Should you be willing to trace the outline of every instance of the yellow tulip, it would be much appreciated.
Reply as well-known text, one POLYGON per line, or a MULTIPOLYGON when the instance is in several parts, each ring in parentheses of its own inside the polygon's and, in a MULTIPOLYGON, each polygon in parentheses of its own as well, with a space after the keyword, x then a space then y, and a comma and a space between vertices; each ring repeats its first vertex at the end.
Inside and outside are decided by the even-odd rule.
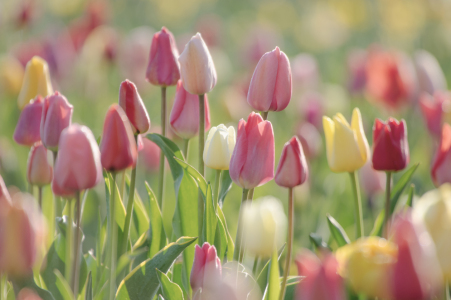
POLYGON ((27 63, 21 90, 18 99, 18 105, 21 110, 34 98, 39 95, 44 97, 53 93, 52 85, 50 80, 49 69, 47 62, 43 59, 37 56, 35 56, 27 63))
POLYGON ((386 300, 390 293, 389 276, 392 266, 397 262, 397 246, 391 242, 378 237, 370 237, 360 239, 352 243, 339 248, 336 253, 336 257, 339 265, 338 272, 342 277, 346 278, 356 293, 362 293, 370 297, 378 297, 386 300))
POLYGON ((338 113, 331 119, 325 116, 323 118, 323 125, 326 139, 327 157, 330 169, 334 172, 353 172, 359 169, 367 162, 369 155, 369 146, 363 128, 360 111, 357 107, 353 110, 351 126, 347 121, 342 114, 338 113))

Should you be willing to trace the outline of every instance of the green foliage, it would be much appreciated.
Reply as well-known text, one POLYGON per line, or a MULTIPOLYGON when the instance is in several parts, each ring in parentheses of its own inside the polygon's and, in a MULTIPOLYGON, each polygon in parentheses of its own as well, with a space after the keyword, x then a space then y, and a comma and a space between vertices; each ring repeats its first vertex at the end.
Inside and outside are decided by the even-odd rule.
POLYGON ((327 216, 327 220, 330 231, 334 239, 337 243, 339 247, 343 246, 350 243, 350 240, 342 227, 332 216, 328 214, 327 216))
POLYGON ((167 299, 170 300, 184 300, 183 293, 180 287, 175 283, 170 280, 167 275, 159 270, 157 270, 158 280, 159 280, 163 296, 167 299))

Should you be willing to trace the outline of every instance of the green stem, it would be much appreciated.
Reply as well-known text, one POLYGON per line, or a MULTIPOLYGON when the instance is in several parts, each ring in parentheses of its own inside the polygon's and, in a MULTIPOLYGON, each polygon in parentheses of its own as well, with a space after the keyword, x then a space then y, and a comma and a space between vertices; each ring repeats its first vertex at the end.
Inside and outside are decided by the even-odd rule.
POLYGON ((80 252, 81 244, 80 246, 81 216, 80 193, 80 191, 76 191, 76 208, 75 213, 76 215, 75 220, 76 226, 75 237, 74 252, 73 265, 72 272, 73 270, 72 281, 72 289, 76 299, 78 295, 79 279, 79 269, 80 265, 79 260, 80 252))
POLYGON ((391 179, 392 171, 387 171, 386 174, 386 190, 385 209, 384 228, 384 236, 387 240, 388 237, 389 227, 390 216, 391 214, 390 203, 390 199, 391 179))
POLYGON ((42 186, 38 186, 38 199, 39 207, 41 210, 42 211, 42 186))
POLYGON ((65 276, 66 280, 69 284, 73 282, 71 277, 73 273, 72 271, 73 253, 73 229, 72 208, 72 201, 68 200, 67 205, 68 205, 67 226, 66 231, 67 229, 66 238, 66 255, 65 272, 65 276))
POLYGON ((7 300, 7 276, 6 274, 2 274, 0 277, 0 300, 7 300))
POLYGON ((253 265, 252 274, 254 275, 254 279, 255 277, 256 279, 258 274, 256 274, 258 264, 259 256, 257 256, 259 255, 255 256, 253 265))
POLYGON ((110 248, 110 260, 109 271, 110 269, 109 278, 109 295, 108 299, 113 300, 115 297, 115 290, 116 292, 115 283, 116 264, 117 254, 117 229, 115 221, 115 207, 116 185, 116 174, 114 171, 112 174, 113 181, 112 179, 111 187, 110 208, 110 221, 108 235, 111 243, 110 248))
MULTIPOLYGON (((246 245, 246 240, 245 240, 241 242, 241 250, 239 258, 240 264, 243 260, 245 255, 246 245)), ((247 196, 247 200, 249 201, 252 201, 254 196, 254 188, 251 189, 250 188, 247 196)), ((242 238, 243 240, 243 237, 242 238)))
POLYGON ((449 281, 446 281, 445 284, 445 300, 450 300, 450 294, 449 285, 449 281))
POLYGON ((362 207, 359 188, 357 176, 357 174, 354 170, 354 172, 349 172, 354 196, 355 213, 356 233, 356 240, 364 235, 362 207))
POLYGON ((242 226, 243 226, 241 218, 242 218, 242 209, 243 205, 247 199, 248 194, 249 190, 243 188, 241 205, 240 208, 238 223, 237 232, 235 242, 235 246, 233 258, 235 261, 239 261, 241 255, 242 249, 241 250, 242 236, 242 226))
POLYGON ((187 162, 188 161, 189 147, 189 143, 190 139, 184 139, 183 146, 183 153, 185 157, 185 161, 187 162))
MULTIPOLYGON (((53 194, 54 210, 54 216, 55 218, 60 216, 61 214, 62 216, 61 198, 53 194)), ((53 151, 53 157, 54 161, 53 162, 53 166, 55 167, 57 159, 58 152, 57 151, 53 151)))
MULTIPOLYGON (((204 146, 205 122, 205 114, 204 99, 204 95, 199 95, 199 132, 198 155, 198 163, 199 165, 198 170, 201 175, 204 176, 205 171, 203 158, 204 146)), ((202 235, 203 220, 204 206, 204 201, 200 191, 199 190, 198 199, 198 234, 200 238, 202 235)), ((198 239, 200 245, 202 241, 198 239)))
MULTIPOLYGON (((164 195, 165 175, 165 158, 163 153, 161 152, 160 156, 159 177, 159 179, 158 202, 160 209, 163 210, 163 199, 164 195)), ((165 138, 166 136, 166 114, 167 116, 166 109, 166 87, 161 87, 161 124, 162 134, 165 138)))
POLYGON ((214 193, 215 201, 214 200, 215 209, 215 211, 218 204, 219 199, 219 195, 220 181, 222 173, 222 170, 216 170, 215 183, 214 189, 214 193))
POLYGON ((267 111, 265 112, 261 112, 261 117, 262 115, 263 120, 267 120, 268 114, 270 112, 267 111))
POLYGON ((289 187, 288 192, 289 196, 288 197, 288 222, 289 228, 288 226, 287 249, 287 253, 284 272, 280 295, 279 300, 283 300, 285 296, 287 279, 290 271, 292 252, 293 237, 294 219, 294 210, 293 189, 289 187))

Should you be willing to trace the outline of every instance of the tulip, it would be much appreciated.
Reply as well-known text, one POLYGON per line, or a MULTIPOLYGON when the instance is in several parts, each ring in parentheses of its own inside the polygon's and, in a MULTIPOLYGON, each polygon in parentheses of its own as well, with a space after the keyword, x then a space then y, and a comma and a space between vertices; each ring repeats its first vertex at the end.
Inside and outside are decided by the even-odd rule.
MULTIPOLYGON (((199 133, 199 103, 198 96, 187 92, 184 87, 182 81, 178 81, 177 85, 174 103, 170 116, 170 125, 174 132, 180 137, 184 139, 191 139, 199 133)), ((210 128, 210 115, 207 95, 204 96, 205 113, 205 132, 210 128)))
POLYGON ((192 94, 201 95, 208 93, 213 89, 217 81, 217 76, 214 64, 207 46, 203 40, 200 33, 196 33, 186 45, 184 50, 179 57, 181 76, 185 90, 192 94))
POLYGON ((153 37, 150 52, 149 62, 146 73, 146 77, 149 82, 155 85, 166 86, 170 86, 175 85, 180 78, 180 68, 178 59, 179 55, 173 34, 163 26, 161 31, 156 33, 153 37))
POLYGON ((216 127, 212 127, 208 135, 205 143, 205 147, 203 159, 206 166, 213 169, 220 170, 228 170, 229 168, 230 161, 236 141, 236 135, 234 127, 231 126, 227 128, 225 125, 221 124, 216 127))
POLYGON ((195 253, 193 265, 191 270, 190 283, 192 289, 195 295, 197 290, 207 288, 212 285, 216 284, 217 281, 221 280, 222 273, 222 269, 221 262, 217 254, 215 246, 205 242, 201 248, 198 244, 195 247, 195 253))
POLYGON ((426 93, 422 94, 419 101, 423 117, 426 123, 427 127, 430 132, 436 136, 440 136, 443 123, 451 121, 451 96, 449 92, 437 91, 432 96, 426 93))
POLYGON ((365 87, 366 81, 366 72, 367 54, 365 50, 356 49, 351 51, 348 56, 347 61, 348 70, 349 74, 348 86, 348 90, 353 94, 361 93, 365 87))
POLYGON ((360 170, 359 175, 360 181, 363 189, 367 195, 370 199, 376 194, 380 192, 384 191, 385 187, 386 175, 384 172, 377 171, 373 169, 372 164, 369 160, 360 170))
POLYGON ((114 172, 123 170, 136 164, 137 156, 137 152, 136 143, 133 137, 133 133, 129 122, 125 113, 119 105, 113 103, 108 111, 105 120, 102 138, 100 146, 102 167, 103 166, 106 170, 114 172))
POLYGON ((273 51, 265 53, 260 60, 255 69, 249 88, 247 99, 250 106, 256 110, 264 112, 271 111, 283 111, 288 105, 291 98, 292 91, 291 80, 292 82, 290 64, 286 54, 276 47, 273 51))
POLYGON ((76 124, 73 124, 62 131, 59 143, 58 157, 54 169, 54 173, 58 186, 65 190, 80 191, 80 190, 89 189, 93 187, 102 180, 102 169, 100 161, 100 152, 95 139, 91 131, 88 127, 76 124))
POLYGON ((54 195, 65 199, 70 199, 75 198, 76 195, 74 191, 72 190, 65 189, 60 186, 59 186, 58 182, 54 177, 52 181, 51 188, 52 186, 52 191, 54 195))
POLYGON ((11 202, 11 198, 7 189, 4 181, 1 175, 0 176, 0 203, 5 202, 11 202))
POLYGON ((305 276, 301 283, 297 285, 295 300, 343 300, 347 299, 346 297, 344 284, 342 278, 337 273, 338 262, 332 254, 327 254, 321 259, 320 259, 308 250, 303 250, 296 260, 299 276, 305 276))
POLYGON ((142 138, 142 149, 138 149, 138 155, 140 163, 148 172, 154 173, 158 171, 161 152, 160 148, 153 142, 146 138, 142 138))
POLYGON ((343 115, 339 113, 334 116, 333 120, 327 117, 323 116, 323 123, 326 139, 327 157, 330 169, 334 172, 353 172, 361 168, 366 162, 369 156, 369 147, 363 128, 360 111, 357 107, 353 110, 351 126, 349 124, 343 116, 343 115))
POLYGON ((300 90, 309 90, 311 89, 316 90, 321 80, 319 72, 318 63, 316 59, 313 55, 306 53, 301 53, 296 56, 292 61, 292 76, 294 84, 294 87, 300 90))
POLYGON ((40 131, 42 142, 46 148, 53 151, 57 151, 60 138, 61 132, 71 124, 73 111, 73 107, 63 95, 56 91, 54 94, 45 98, 44 100, 42 116, 40 126, 40 131))
POLYGON ((445 77, 443 72, 436 58, 430 53, 424 50, 417 50, 414 55, 414 61, 419 83, 420 89, 422 91, 432 94, 436 91, 441 91, 447 90, 447 86, 445 77))
POLYGON ((35 143, 41 140, 40 132, 39 128, 40 126, 43 108, 43 100, 41 96, 37 96, 35 99, 25 106, 20 115, 14 134, 14 139, 18 144, 26 146, 31 146, 35 143))
POLYGON ((33 99, 37 96, 45 97, 53 93, 53 90, 49 74, 49 69, 46 61, 41 58, 37 56, 35 56, 27 63, 21 90, 18 99, 18 105, 21 110, 33 99))
POLYGON ((391 293, 390 286, 390 280, 389 275, 397 259, 397 248, 395 244, 384 239, 376 237, 360 238, 357 241, 339 248, 336 252, 337 260, 339 264, 338 273, 348 281, 356 293, 362 293, 369 297, 378 297, 386 300, 391 293))
POLYGON ((138 134, 147 132, 150 127, 150 121, 149 116, 142 100, 134 83, 128 80, 126 80, 121 83, 120 87, 119 96, 119 104, 126 114, 132 126, 134 132, 138 134))
POLYGON ((28 182, 32 185, 36 185, 39 187, 50 184, 52 182, 53 174, 53 169, 48 160, 47 151, 48 151, 41 142, 36 142, 33 146, 30 151, 28 161, 27 176, 28 182))
POLYGON ((300 141, 304 151, 306 158, 316 158, 321 154, 322 150, 322 138, 321 134, 317 128, 309 122, 304 123, 300 124, 296 132, 296 134, 300 141))
POLYGON ((275 178, 275 182, 280 186, 290 188, 300 185, 306 181, 308 177, 308 166, 304 154, 302 146, 300 142, 296 137, 292 137, 289 142, 285 143, 276 173, 275 178))
POLYGON ((451 130, 451 126, 445 122, 442 129, 442 133, 439 147, 438 148, 433 161, 431 171, 431 176, 433 181, 436 186, 440 186, 444 183, 451 183, 451 130))
POLYGON ((252 201, 246 202, 243 206, 242 216, 243 224, 243 239, 246 243, 247 250, 254 255, 269 258, 275 249, 279 249, 283 244, 286 236, 287 222, 283 207, 279 200, 273 197, 269 196, 252 201))
POLYGON ((407 138, 407 128, 404 120, 398 121, 394 118, 390 118, 386 123, 378 119, 376 119, 373 129, 373 154, 372 158, 373 168, 380 171, 399 171, 405 168, 409 162, 409 150, 407 138))
POLYGON ((245 189, 251 189, 260 186, 273 179, 274 175, 274 158, 275 154, 274 135, 272 125, 270 121, 264 121, 260 115, 253 112, 252 111, 248 118, 247 122, 242 119, 238 123, 237 141, 230 162, 230 175, 233 181, 239 186, 245 189))

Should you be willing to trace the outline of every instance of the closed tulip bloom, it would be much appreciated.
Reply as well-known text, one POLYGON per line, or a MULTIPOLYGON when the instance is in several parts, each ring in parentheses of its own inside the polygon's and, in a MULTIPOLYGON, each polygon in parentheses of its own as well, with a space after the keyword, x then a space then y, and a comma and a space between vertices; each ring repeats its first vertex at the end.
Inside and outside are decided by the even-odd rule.
POLYGON ((138 148, 138 154, 140 166, 144 166, 145 170, 151 173, 158 172, 159 168, 159 163, 161 152, 160 148, 153 142, 146 138, 142 138, 142 149, 138 148))
POLYGON ((190 281, 191 287, 193 290, 195 294, 197 290, 206 288, 207 289, 218 282, 221 278, 222 274, 222 269, 221 262, 217 254, 215 246, 205 242, 201 248, 198 244, 195 247, 195 253, 193 265, 191 270, 190 281))
POLYGON ((284 146, 275 177, 275 182, 280 186, 291 188, 300 185, 306 181, 308 177, 308 167, 301 143, 300 142, 297 137, 292 137, 284 146))
POLYGON ((303 250, 303 252, 297 257, 296 262, 298 269, 299 276, 305 276, 301 283, 297 285, 295 300, 346 300, 345 288, 343 280, 337 273, 338 263, 333 254, 327 254, 321 259, 308 250, 303 250))
POLYGON ((282 111, 287 107, 290 101, 292 92, 292 80, 290 64, 286 54, 277 47, 272 51, 264 54, 257 65, 250 83, 247 99, 248 102, 251 107, 256 110, 265 112, 270 111, 282 111))
POLYGON ((56 179, 58 186, 65 190, 78 191, 91 188, 98 184, 102 178, 102 168, 100 160, 100 152, 95 139, 91 131, 88 127, 76 124, 72 124, 62 132, 59 144, 58 157, 54 170, 54 175, 56 179))
POLYGON ((53 174, 53 169, 48 160, 47 151, 48 151, 41 142, 36 142, 33 146, 30 151, 28 160, 27 175, 27 180, 31 185, 42 186, 50 184, 52 182, 53 174))
POLYGON ((252 111, 248 118, 247 122, 242 119, 238 123, 237 140, 230 163, 230 174, 231 178, 236 184, 242 188, 249 189, 262 185, 273 179, 274 175, 275 154, 274 135, 272 125, 270 121, 264 121, 260 115, 253 112, 252 111))
POLYGON ((360 109, 354 108, 352 115, 352 121, 350 126, 342 114, 338 113, 331 119, 325 116, 323 118, 323 125, 325 133, 326 141, 327 157, 330 169, 334 172, 353 172, 359 169, 367 162, 369 155, 369 146, 364 131, 361 118, 360 109))
POLYGON ((386 123, 377 118, 373 127, 373 154, 372 158, 373 168, 380 171, 399 171, 403 169, 408 165, 410 157, 409 154, 409 148, 407 138, 407 128, 404 120, 398 121, 391 117, 386 123))
POLYGON ((181 80, 182 78, 184 88, 191 94, 200 95, 210 92, 216 84, 217 78, 216 70, 211 56, 206 44, 203 40, 200 33, 196 33, 186 45, 184 50, 181 54, 179 58, 181 74, 181 80))
POLYGON ((367 196, 371 199, 375 195, 384 191, 385 189, 386 177, 386 173, 384 172, 374 170, 370 161, 369 161, 359 170, 359 177, 362 189, 364 190, 367 196))
POLYGON ((73 111, 73 107, 63 95, 56 91, 53 95, 49 96, 44 99, 43 111, 40 126, 40 132, 42 141, 46 148, 53 151, 58 150, 58 145, 62 131, 71 124, 73 111))
POLYGON ((121 107, 117 104, 113 104, 108 111, 105 119, 103 132, 100 146, 102 167, 109 171, 120 171, 133 166, 136 164, 137 156, 137 147, 136 142, 134 139, 132 129, 127 117, 121 107))
POLYGON ((417 50, 414 55, 414 61, 419 83, 420 89, 425 92, 432 94, 436 91, 443 90, 447 90, 447 86, 446 79, 442 70, 436 58, 430 53, 424 50, 417 50))
POLYGON ((434 183, 437 187, 445 183, 451 183, 451 126, 445 122, 442 129, 442 133, 439 146, 436 153, 432 164, 431 171, 431 176, 434 183))
POLYGON ((224 124, 220 124, 220 125, 216 127, 212 127, 208 135, 207 139, 205 143, 205 147, 203 157, 204 162, 207 167, 218 170, 228 170, 229 168, 230 161, 236 141, 236 135, 234 127, 231 126, 227 128, 224 124))
POLYGON ((35 99, 25 106, 20 115, 13 137, 16 142, 21 145, 27 146, 31 146, 35 143, 41 140, 40 131, 40 126, 43 108, 43 98, 38 95, 35 99))
POLYGON ((35 56, 27 63, 21 90, 18 99, 18 105, 21 110, 33 99, 37 96, 45 97, 53 93, 52 85, 50 80, 49 69, 47 62, 38 56, 35 56))
POLYGON ((52 191, 54 195, 65 199, 71 199, 75 198, 76 195, 74 191, 73 190, 65 189, 60 186, 59 186, 58 182, 54 177, 51 185, 52 191))
POLYGON ((423 93, 420 97, 419 102, 422 114, 429 132, 436 136, 440 136, 443 123, 451 121, 451 96, 449 92, 442 91, 438 91, 433 94, 433 96, 427 93, 423 93))
POLYGON ((126 114, 130 122, 135 133, 144 133, 148 131, 150 127, 150 121, 148 113, 134 83, 128 80, 126 80, 121 83, 120 87, 119 96, 119 104, 126 114))
POLYGON ((149 82, 155 85, 164 86, 170 86, 175 85, 180 78, 180 68, 178 59, 179 53, 172 33, 164 27, 163 27, 160 32, 155 33, 152 40, 149 62, 146 73, 146 77, 149 82))
POLYGON ((3 179, 0 174, 0 203, 4 201, 10 202, 11 200, 11 198, 7 189, 5 183, 3 179))
MULTIPOLYGON (((182 81, 178 81, 177 85, 174 103, 170 115, 170 125, 174 132, 180 137, 184 139, 189 139, 198 135, 199 131, 199 100, 197 95, 194 95, 187 92, 184 87, 182 81)), ((210 121, 210 115, 207 95, 204 96, 205 115, 205 132, 211 127, 210 121)))

